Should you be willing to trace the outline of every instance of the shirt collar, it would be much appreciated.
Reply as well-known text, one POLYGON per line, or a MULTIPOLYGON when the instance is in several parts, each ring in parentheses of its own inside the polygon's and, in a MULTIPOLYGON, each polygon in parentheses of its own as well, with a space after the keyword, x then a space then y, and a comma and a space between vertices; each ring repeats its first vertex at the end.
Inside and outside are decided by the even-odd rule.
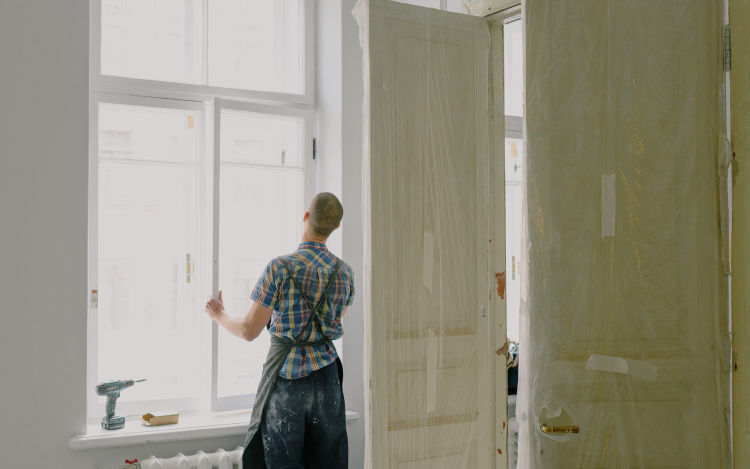
POLYGON ((323 243, 321 243, 313 241, 305 241, 307 242, 303 242, 299 245, 298 249, 315 249, 322 250, 326 251, 327 249, 326 245, 323 243))

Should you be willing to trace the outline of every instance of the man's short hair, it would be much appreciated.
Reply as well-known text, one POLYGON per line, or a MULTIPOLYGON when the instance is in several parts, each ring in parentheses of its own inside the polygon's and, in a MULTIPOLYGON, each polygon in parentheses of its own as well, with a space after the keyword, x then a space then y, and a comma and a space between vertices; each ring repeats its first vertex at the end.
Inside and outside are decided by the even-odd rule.
POLYGON ((338 227, 343 216, 343 207, 338 198, 333 194, 329 192, 323 192, 318 194, 312 199, 309 210, 309 216, 308 221, 313 232, 318 235, 323 236, 327 236, 338 227))

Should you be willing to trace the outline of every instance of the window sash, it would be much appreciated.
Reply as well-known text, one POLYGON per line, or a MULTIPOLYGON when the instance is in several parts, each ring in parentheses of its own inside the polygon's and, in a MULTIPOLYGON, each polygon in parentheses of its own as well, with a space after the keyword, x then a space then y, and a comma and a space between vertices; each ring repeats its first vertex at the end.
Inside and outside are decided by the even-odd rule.
MULTIPOLYGON (((317 189, 315 169, 315 163, 313 159, 313 120, 314 116, 312 110, 288 107, 284 108, 261 104, 227 100, 216 98, 213 105, 213 127, 215 137, 213 143, 213 231, 212 293, 215 298, 221 286, 219 267, 220 252, 219 233, 221 210, 220 200, 221 182, 220 176, 221 168, 221 123, 222 111, 227 110, 241 111, 272 116, 284 116, 300 118, 304 123, 302 142, 301 158, 303 175, 303 201, 310 201, 317 189)), ((244 394, 219 397, 218 393, 219 373, 219 327, 215 322, 212 326, 211 405, 211 412, 217 412, 244 409, 251 405, 255 395, 255 388, 244 394)))
MULTIPOLYGON (((128 96, 100 93, 92 93, 90 102, 89 185, 88 264, 88 283, 87 348, 87 412, 91 421, 98 421, 104 414, 104 399, 96 395, 93 390, 100 380, 98 376, 99 355, 99 309, 93 307, 91 295, 93 290, 99 290, 98 280, 99 248, 98 242, 99 222, 99 104, 116 104, 166 109, 186 110, 194 112, 199 116, 198 141, 199 154, 205 146, 205 109, 201 103, 144 97, 128 96)), ((175 399, 160 399, 126 402, 121 398, 117 405, 117 414, 122 415, 133 415, 146 409, 177 408, 194 411, 202 406, 200 397, 175 399)), ((200 226, 201 213, 196 213, 199 227, 200 226)), ((123 337, 123 347, 127 347, 127 337, 123 337)), ((196 243, 196 247, 200 250, 200 238, 196 243)), ((138 377, 123 377, 121 379, 137 379, 138 377)), ((150 162, 137 162, 148 164, 150 162)))

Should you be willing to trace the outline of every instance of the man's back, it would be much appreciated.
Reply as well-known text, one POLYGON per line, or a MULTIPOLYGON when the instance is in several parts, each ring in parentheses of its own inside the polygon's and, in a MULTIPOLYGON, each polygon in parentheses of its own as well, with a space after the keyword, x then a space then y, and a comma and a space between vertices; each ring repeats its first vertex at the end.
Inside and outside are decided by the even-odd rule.
MULTIPOLYGON (((312 342, 338 339, 343 333, 341 325, 342 314, 354 299, 354 281, 351 267, 329 251, 324 244, 310 241, 301 244, 296 252, 273 259, 266 268, 251 295, 252 299, 273 310, 269 329, 272 334, 285 339, 312 342), (319 302, 317 321, 312 317, 313 311, 304 295, 308 296, 309 302, 316 306, 319 302), (328 288, 325 299, 322 293, 328 288)), ((303 377, 334 362, 338 356, 332 344, 328 343, 320 345, 294 346, 279 373, 282 378, 295 379, 303 377)))

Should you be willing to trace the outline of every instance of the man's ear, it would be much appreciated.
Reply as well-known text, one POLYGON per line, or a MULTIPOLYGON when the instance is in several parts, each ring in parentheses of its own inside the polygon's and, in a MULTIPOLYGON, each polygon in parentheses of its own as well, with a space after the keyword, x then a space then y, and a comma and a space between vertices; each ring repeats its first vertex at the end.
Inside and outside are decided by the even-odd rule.
POLYGON ((309 211, 306 211, 303 217, 303 222, 307 222, 308 219, 310 214, 309 211))

